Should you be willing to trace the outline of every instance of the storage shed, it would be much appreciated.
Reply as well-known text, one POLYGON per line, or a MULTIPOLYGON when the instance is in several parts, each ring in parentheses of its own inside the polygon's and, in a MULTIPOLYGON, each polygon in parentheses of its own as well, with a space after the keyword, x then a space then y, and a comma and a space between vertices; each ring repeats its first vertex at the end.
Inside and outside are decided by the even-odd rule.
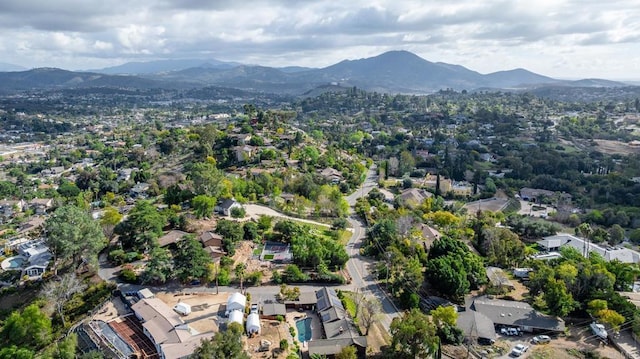
POLYGON ((238 310, 242 312, 245 310, 246 302, 246 297, 240 293, 236 292, 229 296, 227 303, 226 312, 229 313, 234 310, 238 310))
POLYGON ((232 310, 229 315, 229 319, 228 323, 237 323, 241 325, 243 324, 244 315, 242 311, 236 310, 232 310))
POLYGON ((255 313, 251 313, 247 318, 246 327, 247 336, 248 335, 250 336, 259 334, 260 330, 260 323, 259 314, 255 313))

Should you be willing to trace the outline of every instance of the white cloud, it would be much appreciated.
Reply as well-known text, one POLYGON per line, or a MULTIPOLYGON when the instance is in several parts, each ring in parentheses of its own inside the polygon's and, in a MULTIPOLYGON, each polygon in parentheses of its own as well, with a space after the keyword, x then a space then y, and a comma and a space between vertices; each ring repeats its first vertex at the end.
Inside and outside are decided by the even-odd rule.
POLYGON ((326 66, 346 58, 362 58, 390 50, 407 49, 429 60, 456 63, 481 72, 487 72, 522 67, 551 76, 636 78, 640 50, 640 0, 539 0, 534 3, 528 0, 489 0, 480 2, 469 0, 368 0, 341 1, 325 0, 220 0, 134 0, 122 2, 108 2, 93 0, 60 0, 53 2, 22 0, 0 3, 0 49, 4 49, 1 61, 30 66, 58 66, 76 69, 90 68, 133 60, 168 58, 213 57, 218 59, 278 66, 289 65, 326 66))

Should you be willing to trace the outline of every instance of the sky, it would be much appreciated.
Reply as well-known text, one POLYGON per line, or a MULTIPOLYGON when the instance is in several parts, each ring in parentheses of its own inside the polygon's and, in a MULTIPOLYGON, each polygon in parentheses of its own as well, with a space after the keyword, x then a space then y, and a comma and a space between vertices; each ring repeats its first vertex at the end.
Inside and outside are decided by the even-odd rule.
POLYGON ((345 59, 356 59, 374 56, 390 50, 408 50, 430 61, 457 64, 482 73, 519 68, 558 78, 603 78, 621 80, 640 80, 640 0, 366 0, 116 0, 0 0, 0 61, 25 67, 58 67, 73 70, 102 68, 132 61, 196 58, 212 59, 270 66, 293 66, 325 67, 345 59))

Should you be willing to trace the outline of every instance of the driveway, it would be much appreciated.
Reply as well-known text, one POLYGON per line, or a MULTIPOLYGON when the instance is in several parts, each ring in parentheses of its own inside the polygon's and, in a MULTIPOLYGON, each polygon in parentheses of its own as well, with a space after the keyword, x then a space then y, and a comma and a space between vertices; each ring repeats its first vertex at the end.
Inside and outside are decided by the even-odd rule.
POLYGON ((273 209, 265 206, 254 204, 246 204, 244 206, 247 216, 253 219, 256 219, 262 215, 267 215, 267 216, 283 218, 305 223, 323 226, 330 227, 330 225, 323 223, 318 222, 311 220, 302 219, 294 217, 288 216, 273 209))

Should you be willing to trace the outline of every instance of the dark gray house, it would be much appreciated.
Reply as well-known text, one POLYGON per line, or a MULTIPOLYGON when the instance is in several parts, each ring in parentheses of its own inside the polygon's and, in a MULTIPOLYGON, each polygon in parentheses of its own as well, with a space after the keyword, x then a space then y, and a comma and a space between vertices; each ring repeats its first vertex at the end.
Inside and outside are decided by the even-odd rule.
POLYGON ((517 327, 521 330, 527 332, 564 332, 565 328, 564 321, 557 317, 546 315, 535 310, 527 303, 516 301, 512 301, 497 299, 492 299, 486 296, 482 296, 474 299, 471 309, 482 314, 491 320, 495 326, 502 326, 517 327))

